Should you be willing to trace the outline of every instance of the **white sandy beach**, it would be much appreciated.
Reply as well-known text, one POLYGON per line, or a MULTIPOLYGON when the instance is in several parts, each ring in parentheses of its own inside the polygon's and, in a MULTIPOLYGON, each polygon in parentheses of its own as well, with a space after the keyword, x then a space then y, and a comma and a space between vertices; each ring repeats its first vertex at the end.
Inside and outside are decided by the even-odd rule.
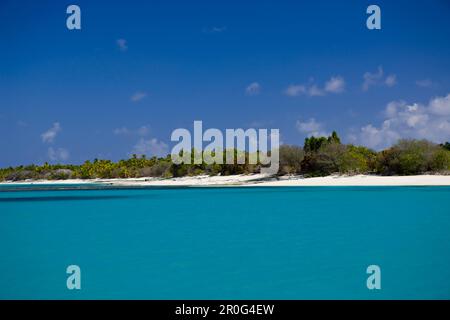
POLYGON ((199 176, 163 179, 153 178, 106 179, 95 179, 83 180, 79 179, 61 180, 42 180, 0 183, 1 185, 16 184, 88 184, 97 183, 119 186, 450 186, 450 175, 428 175, 406 176, 386 176, 364 175, 344 176, 334 175, 325 177, 305 178, 298 176, 284 176, 276 178, 260 174, 254 174, 251 175, 211 176, 199 176))
POLYGON ((356 175, 354 176, 332 176, 311 178, 291 177, 283 177, 277 181, 268 181, 257 185, 266 186, 450 186, 450 176, 446 175, 428 175, 406 176, 384 176, 362 175, 356 175))

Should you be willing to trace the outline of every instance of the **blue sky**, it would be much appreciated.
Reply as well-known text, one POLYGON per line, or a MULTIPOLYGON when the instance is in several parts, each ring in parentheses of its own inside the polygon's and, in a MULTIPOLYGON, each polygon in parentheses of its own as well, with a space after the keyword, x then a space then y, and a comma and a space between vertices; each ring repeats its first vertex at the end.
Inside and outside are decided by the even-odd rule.
POLYGON ((450 140, 450 3, 446 1, 159 1, 78 1, 1 1, 0 6, 0 166, 50 162, 79 163, 87 159, 106 158, 115 160, 128 157, 132 153, 162 154, 171 150, 170 133, 177 128, 192 128, 193 120, 202 120, 205 128, 280 128, 282 143, 302 145, 305 135, 324 134, 337 130, 345 142, 364 144, 377 149, 387 146, 400 137, 427 138, 437 142, 450 140), (69 31, 66 27, 66 7, 71 4, 80 5, 82 30, 69 31), (366 7, 375 3, 381 7, 382 30, 366 29, 366 7))

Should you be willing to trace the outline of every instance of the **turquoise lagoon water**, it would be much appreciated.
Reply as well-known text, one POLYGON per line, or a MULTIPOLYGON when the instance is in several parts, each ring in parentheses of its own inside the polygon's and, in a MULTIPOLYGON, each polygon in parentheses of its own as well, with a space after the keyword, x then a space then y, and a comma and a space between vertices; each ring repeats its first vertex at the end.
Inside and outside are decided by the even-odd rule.
POLYGON ((450 299, 450 187, 290 187, 102 189, 82 190, 14 189, 0 188, 0 299, 7 299, 313 299, 450 299), (368 290, 366 286, 366 267, 373 264, 381 266, 381 290, 368 290), (81 290, 67 290, 66 285, 66 267, 73 264, 81 267, 81 290))

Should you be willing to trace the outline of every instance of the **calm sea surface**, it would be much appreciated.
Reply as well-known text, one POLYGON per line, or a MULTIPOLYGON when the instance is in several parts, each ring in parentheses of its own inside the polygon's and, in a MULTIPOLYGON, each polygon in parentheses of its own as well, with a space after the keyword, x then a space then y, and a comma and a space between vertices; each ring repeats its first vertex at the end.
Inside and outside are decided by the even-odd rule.
POLYGON ((39 189, 0 187, 0 299, 106 299, 113 298, 136 299, 419 299, 450 299, 450 187, 309 187, 175 188, 67 190, 65 185, 58 191, 47 185, 39 189), (68 290, 66 286, 66 267, 73 264, 81 267, 81 290, 68 290), (366 268, 373 263, 381 268, 381 290, 368 290, 366 286, 366 268))

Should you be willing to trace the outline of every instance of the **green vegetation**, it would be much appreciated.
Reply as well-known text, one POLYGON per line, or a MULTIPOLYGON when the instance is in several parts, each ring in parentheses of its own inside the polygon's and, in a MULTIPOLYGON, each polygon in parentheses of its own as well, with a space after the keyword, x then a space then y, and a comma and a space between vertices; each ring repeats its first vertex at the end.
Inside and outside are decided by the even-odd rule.
POLYGON ((303 148, 305 152, 314 152, 318 151, 321 147, 331 143, 340 144, 340 139, 335 131, 333 131, 331 136, 327 137, 329 138, 324 137, 320 137, 316 138, 317 137, 312 136, 308 138, 305 138, 304 146, 303 148))
MULTIPOLYGON (((394 175, 410 175, 428 173, 450 173, 450 142, 438 145, 425 140, 401 140, 396 144, 385 150, 377 152, 362 146, 358 146, 342 144, 337 133, 333 132, 330 137, 312 137, 306 138, 303 147, 287 145, 282 145, 279 150, 280 161, 279 174, 299 174, 307 176, 323 176, 336 173, 341 174, 371 174, 394 175)), ((133 156, 129 159, 116 162, 96 159, 92 161, 87 161, 80 165, 47 164, 12 167, 0 169, 0 181, 8 180, 13 181, 32 179, 42 179, 57 180, 72 179, 156 177, 163 178, 200 175, 224 175, 258 173, 262 166, 248 164, 249 153, 245 152, 234 150, 235 158, 239 155, 246 158, 245 164, 240 164, 235 160, 235 164, 173 164, 169 155, 163 158, 154 157, 150 158, 133 156)), ((193 160, 194 151, 190 155, 193 160)))
POLYGON ((418 174, 426 172, 444 172, 450 170, 450 151, 440 146, 425 140, 402 140, 390 148, 379 153, 377 160, 377 172, 384 174, 390 174, 409 175, 418 174))
POLYGON ((449 151, 450 151, 450 143, 448 142, 443 143, 445 144, 440 144, 440 146, 449 151))

